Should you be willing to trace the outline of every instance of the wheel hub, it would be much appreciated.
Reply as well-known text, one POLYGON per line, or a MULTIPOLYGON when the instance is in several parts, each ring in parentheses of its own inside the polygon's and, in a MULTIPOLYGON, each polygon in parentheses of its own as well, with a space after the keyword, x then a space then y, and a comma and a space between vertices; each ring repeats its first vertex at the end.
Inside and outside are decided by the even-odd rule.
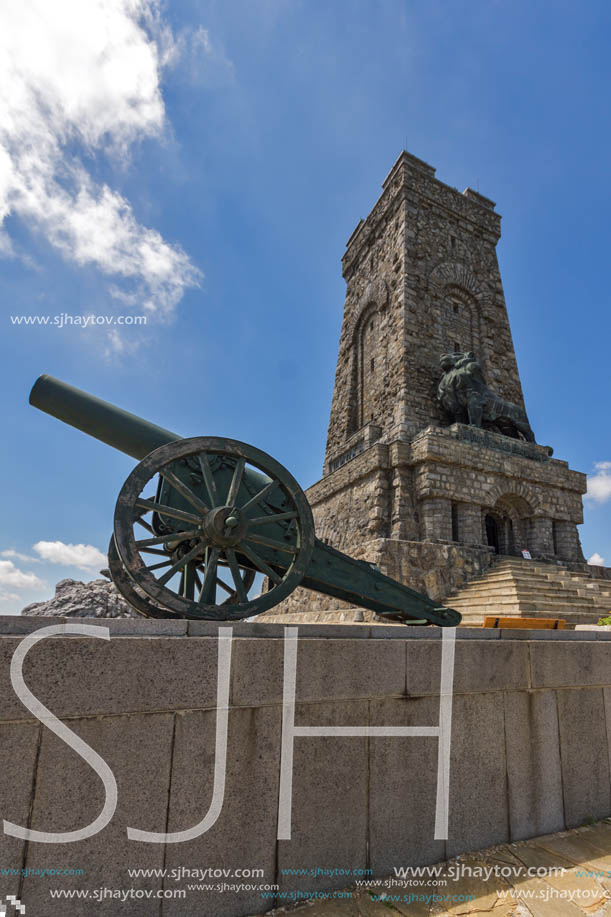
POLYGON ((248 530, 248 521, 235 506, 227 506, 213 508, 205 518, 201 526, 202 533, 208 544, 215 547, 234 547, 242 541, 248 530))

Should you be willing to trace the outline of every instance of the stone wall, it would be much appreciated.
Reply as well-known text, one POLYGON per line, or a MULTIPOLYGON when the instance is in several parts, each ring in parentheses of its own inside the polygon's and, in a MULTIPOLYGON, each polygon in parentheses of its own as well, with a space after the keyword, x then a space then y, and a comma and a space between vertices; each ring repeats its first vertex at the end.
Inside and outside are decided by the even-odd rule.
MULTIPOLYGON (((312 507, 318 537, 342 551, 371 561, 376 559, 363 553, 374 539, 454 543, 468 556, 467 547, 489 548, 485 527, 486 513, 501 513, 512 519, 516 528, 514 552, 524 547, 540 558, 584 562, 576 527, 583 522, 582 496, 586 488, 586 475, 570 470, 566 462, 551 459, 545 448, 516 441, 502 435, 485 432, 485 441, 473 441, 472 433, 484 434, 459 424, 446 428, 429 426, 410 442, 377 443, 310 487, 306 494, 312 507)), ((403 582, 413 586, 418 578, 417 573, 403 582)), ((406 555, 413 556, 413 548, 406 545, 406 555)), ((445 594, 439 588, 435 597, 445 594)), ((382 567, 390 565, 384 557, 382 567)))
MULTIPOLYGON (((239 623, 233 629, 226 784, 221 814, 209 831, 190 841, 165 845, 128 840, 126 827, 149 831, 182 831, 198 823, 210 808, 214 773, 217 683, 218 625, 209 622, 105 620, 112 639, 58 635, 36 644, 25 659, 24 678, 31 691, 109 764, 118 784, 118 805, 112 821, 98 834, 76 843, 49 845, 0 834, 2 867, 19 869, 83 869, 83 875, 0 876, 0 895, 18 894, 32 917, 56 912, 48 890, 132 889, 155 894, 196 884, 191 878, 172 879, 170 871, 188 868, 263 869, 263 877, 229 882, 279 884, 281 892, 318 891, 347 885, 345 877, 289 876, 281 870, 327 868, 372 870, 372 876, 387 876, 397 866, 429 864, 467 851, 577 826, 588 819, 610 816, 611 635, 588 632, 458 630, 455 661, 448 840, 434 840, 438 741, 433 737, 297 737, 294 742, 292 840, 276 840, 282 725, 284 627, 239 623), (168 877, 129 877, 128 868, 168 870, 168 877)), ((433 628, 302 626, 297 654, 296 725, 381 726, 434 726, 439 722, 440 630, 433 628)), ((105 800, 101 782, 90 766, 24 709, 8 681, 11 659, 24 634, 62 619, 4 618, 0 620, 0 680, 4 699, 0 727, 0 800, 3 820, 42 831, 76 830, 97 818, 105 800)), ((184 899, 103 899, 94 906, 99 917, 224 917, 261 913, 276 903, 255 889, 220 893, 191 889, 184 899)), ((62 900, 61 914, 70 917, 94 913, 84 900, 62 900)))
MULTIPOLYGON (((585 564, 577 528, 583 521, 582 496, 586 488, 586 475, 570 470, 566 462, 551 459, 546 448, 513 440, 505 436, 456 424, 445 428, 429 426, 410 442, 376 443, 351 458, 306 491, 313 513, 318 538, 351 556, 377 564, 385 574, 439 601, 488 568, 495 553, 485 524, 489 514, 498 521, 500 554, 520 554, 522 549, 529 550, 535 559, 585 564)), ((362 614, 342 601, 298 588, 290 597, 260 617, 266 620, 298 620, 307 614, 309 620, 335 620, 359 620, 362 614)), ((373 614, 364 612, 365 620, 376 619, 373 614)))

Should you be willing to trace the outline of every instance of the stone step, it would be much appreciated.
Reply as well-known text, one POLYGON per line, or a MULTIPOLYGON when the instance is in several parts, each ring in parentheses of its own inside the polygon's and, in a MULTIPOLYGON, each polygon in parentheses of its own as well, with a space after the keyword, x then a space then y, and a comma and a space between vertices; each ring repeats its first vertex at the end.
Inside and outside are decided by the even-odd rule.
POLYGON ((588 589, 582 584, 569 583, 551 580, 531 580, 523 578, 504 577, 499 579, 481 579, 469 581, 462 589, 467 590, 478 588, 529 588, 533 590, 538 589, 545 591, 568 591, 577 594, 578 590, 590 596, 603 595, 611 595, 611 590, 588 589))
POLYGON ((592 615, 590 611, 585 611, 582 609, 576 609, 566 608, 561 610, 543 609, 534 606, 531 608, 522 608, 515 614, 508 613, 506 609, 499 607, 481 608, 469 610, 462 610, 461 612, 463 625, 467 620, 471 620, 475 617, 483 619, 484 616, 514 617, 531 617, 560 618, 579 623, 589 623, 592 619, 592 615))
POLYGON ((586 572, 571 571, 564 565, 549 564, 509 557, 502 557, 497 559, 487 571, 469 582, 455 593, 444 599, 444 604, 461 612, 464 626, 481 624, 485 616, 545 617, 564 618, 572 627, 579 623, 593 623, 611 613, 611 582, 590 578, 586 572))
POLYGON ((581 579, 611 588, 611 581, 589 574, 585 572, 570 570, 564 565, 556 564, 543 564, 535 562, 522 561, 518 559, 509 558, 500 560, 494 562, 489 571, 505 570, 513 572, 538 573, 544 575, 554 576, 560 574, 570 578, 581 579))
POLYGON ((489 597, 468 601, 457 599, 450 601, 446 600, 446 605, 460 611, 474 609, 480 610, 483 608, 504 609, 509 612, 513 609, 517 612, 530 608, 538 608, 555 614, 568 609, 575 609, 601 617, 605 617, 611 613, 611 608, 607 606, 595 606, 589 603, 582 603, 569 600, 565 601, 553 600, 539 600, 535 597, 522 596, 513 600, 489 597))
POLYGON ((518 559, 507 559, 505 560, 493 561, 492 569, 506 569, 530 571, 541 573, 546 573, 558 570, 561 570, 567 573, 577 571, 569 571, 567 567, 561 564, 557 564, 526 561, 518 559))
POLYGON ((475 578, 471 582, 478 580, 489 580, 493 581, 505 579, 515 579, 527 581, 540 581, 574 583, 581 583, 590 585, 597 588, 607 588, 611 590, 611 584, 592 581, 587 575, 569 575, 565 570, 556 570, 538 573, 534 571, 516 570, 511 570, 493 567, 491 569, 475 578))
POLYGON ((543 569, 524 568, 520 567, 514 568, 495 564, 477 578, 494 577, 500 575, 518 576, 528 578, 535 577, 553 579, 561 579, 565 581, 586 582, 604 588, 611 588, 611 583, 609 580, 595 579, 589 576, 585 573, 578 573, 572 572, 560 567, 550 567, 543 569))
POLYGON ((571 588, 566 588, 561 585, 547 583, 527 583, 509 580, 501 582, 489 583, 485 581, 474 583, 470 583, 461 589, 456 590, 456 594, 470 595, 475 593, 498 594, 506 593, 513 594, 520 592, 528 592, 542 594, 568 594, 576 596, 582 594, 589 599, 593 600, 602 594, 595 592, 587 592, 583 589, 571 588))
POLYGON ((526 595, 542 600, 557 600, 564 601, 573 600, 581 604, 591 604, 597 607, 605 607, 611 604, 611 597, 598 594, 586 594, 584 590, 518 589, 509 585, 502 588, 493 588, 482 585, 481 587, 462 590, 447 598, 448 603, 451 599, 469 600, 486 597, 504 599, 515 598, 526 595))
POLYGON ((533 580, 542 581, 552 581, 562 579, 567 582, 564 578, 566 575, 556 573, 552 574, 541 574, 532 572, 520 571, 504 570, 492 568, 491 570, 477 577, 477 579, 497 580, 498 579, 516 579, 529 581, 533 580))
POLYGON ((603 587, 584 578, 573 578, 569 579, 562 576, 526 576, 519 574, 500 573, 487 576, 478 577, 477 580, 471 580, 469 584, 477 582, 517 582, 521 583, 558 584, 566 588, 579 588, 590 587, 588 591, 595 592, 611 592, 611 588, 603 586, 603 587))
POLYGON ((599 595, 611 595, 611 590, 587 589, 585 584, 558 580, 518 578, 514 577, 503 577, 501 578, 478 578, 467 583, 461 589, 466 590, 483 587, 490 588, 505 588, 510 587, 540 589, 546 591, 554 590, 575 592, 580 591, 592 596, 599 595))
POLYGON ((468 582, 461 591, 470 591, 480 587, 490 588, 515 587, 537 589, 544 591, 557 590, 566 591, 576 594, 582 593, 591 596, 600 595, 611 599, 611 588, 601 588, 596 584, 589 583, 586 579, 540 578, 516 576, 505 574, 492 574, 481 576, 468 582))
POLYGON ((611 612, 611 606, 606 605, 598 606, 591 603, 574 601, 570 600, 550 599, 542 600, 534 596, 522 596, 514 598, 481 597, 476 599, 468 600, 457 597, 452 600, 446 599, 445 604, 458 610, 463 609, 488 607, 497 608, 514 608, 519 611, 535 607, 556 612, 565 609, 577 609, 601 616, 605 616, 611 612))

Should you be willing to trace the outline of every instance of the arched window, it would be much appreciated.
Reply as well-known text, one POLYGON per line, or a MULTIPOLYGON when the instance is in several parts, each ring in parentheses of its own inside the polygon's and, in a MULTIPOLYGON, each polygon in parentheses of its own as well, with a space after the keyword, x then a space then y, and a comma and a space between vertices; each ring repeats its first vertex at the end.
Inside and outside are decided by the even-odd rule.
POLYGON ((472 299, 469 293, 459 287, 453 285, 447 287, 444 293, 444 304, 441 319, 442 344, 444 352, 477 350, 473 326, 474 320, 474 311, 472 305, 472 299))
POLYGON ((372 302, 367 308, 362 316, 357 331, 355 344, 357 348, 357 387, 358 399, 357 422, 359 428, 375 419, 376 407, 376 397, 378 388, 376 371, 380 363, 378 356, 379 336, 379 317, 376 303, 372 302))

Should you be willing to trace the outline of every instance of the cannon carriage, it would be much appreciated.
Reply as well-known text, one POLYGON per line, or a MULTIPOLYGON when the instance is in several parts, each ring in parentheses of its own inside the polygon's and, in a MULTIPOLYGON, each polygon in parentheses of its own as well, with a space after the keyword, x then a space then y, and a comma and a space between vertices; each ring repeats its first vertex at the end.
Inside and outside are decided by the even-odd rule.
POLYGON ((457 626, 461 615, 384 575, 372 565, 349 557, 316 539, 311 509, 300 485, 281 464, 261 450, 237 440, 206 436, 185 439, 45 374, 35 381, 29 403, 138 460, 119 493, 114 515, 114 528, 109 547, 109 570, 116 587, 135 610, 145 616, 222 620, 241 619, 258 615, 285 599, 299 585, 374 611, 399 623, 457 626), (267 589, 254 596, 263 576, 267 589))

